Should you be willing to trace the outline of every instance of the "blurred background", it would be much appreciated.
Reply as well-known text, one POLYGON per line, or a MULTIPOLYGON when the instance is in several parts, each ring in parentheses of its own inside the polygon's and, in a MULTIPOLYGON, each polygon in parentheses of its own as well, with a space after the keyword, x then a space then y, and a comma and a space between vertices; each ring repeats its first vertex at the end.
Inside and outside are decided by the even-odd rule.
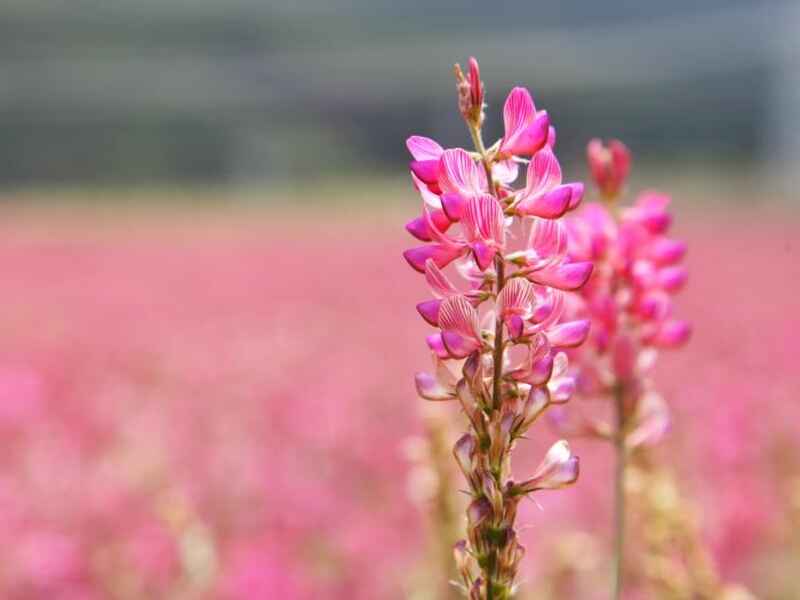
MULTIPOLYGON (((435 528, 425 516, 439 479, 426 465, 425 419, 412 385, 413 371, 427 367, 426 330, 412 307, 427 292, 399 255, 410 242, 402 228, 419 207, 407 175, 406 136, 422 133, 450 147, 469 143, 455 100, 452 64, 477 56, 488 91, 487 138, 500 137, 502 100, 513 85, 527 86, 558 128, 558 153, 569 179, 584 179, 583 147, 592 136, 619 137, 636 156, 632 188, 657 187, 675 195, 677 235, 690 241, 691 281, 681 309, 697 331, 687 350, 664 358, 657 378, 677 417, 666 451, 722 574, 773 600, 798 598, 791 574, 800 564, 800 381, 796 358, 800 164, 800 2, 626 0, 611 3, 506 1, 467 6, 459 2, 208 0, 4 0, 0 5, 0 250, 4 298, 0 329, 0 536, 10 555, 0 565, 1 598, 433 598, 429 555, 435 528)), ((563 575, 564 563, 603 580, 611 457, 588 445, 582 485, 528 508, 529 581, 563 575)), ((445 442, 456 433, 459 416, 445 409, 445 442)), ((546 432, 530 446, 531 464, 550 438, 546 432)), ((531 586, 531 598, 548 598, 546 590, 531 586)))

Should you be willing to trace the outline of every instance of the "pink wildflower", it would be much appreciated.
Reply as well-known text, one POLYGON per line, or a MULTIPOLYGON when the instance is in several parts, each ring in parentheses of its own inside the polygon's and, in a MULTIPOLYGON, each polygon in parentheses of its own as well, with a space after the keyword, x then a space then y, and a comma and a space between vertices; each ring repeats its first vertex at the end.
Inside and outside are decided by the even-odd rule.
POLYGON ((576 387, 563 349, 579 346, 589 335, 588 319, 563 320, 565 290, 579 289, 593 271, 591 261, 571 261, 567 256, 567 231, 558 219, 578 205, 584 192, 582 183, 563 183, 561 169, 552 147, 556 139, 546 112, 536 110, 528 90, 516 87, 507 98, 504 111, 505 135, 487 150, 481 138, 483 87, 476 62, 471 58, 469 80, 457 69, 459 107, 477 145, 474 152, 458 148, 446 150, 428 138, 413 136, 406 142, 415 160, 411 163, 412 179, 423 199, 422 216, 406 226, 413 236, 426 243, 403 253, 410 265, 424 275, 434 298, 417 304, 418 313, 438 331, 426 337, 437 367, 434 374, 418 373, 415 382, 420 397, 435 401, 458 399, 471 426, 455 445, 454 456, 468 483, 472 499, 467 511, 467 539, 456 544, 455 555, 465 594, 474 599, 506 598, 514 588, 517 567, 524 552, 514 528, 517 505, 522 495, 572 484, 578 477, 578 460, 563 441, 556 444, 530 478, 516 485, 510 477, 510 455, 515 444, 550 405, 567 402, 576 387), (522 156, 530 156, 525 185, 516 190, 513 186, 522 156), (520 239, 510 234, 515 218, 522 222, 525 235, 520 239), (442 271, 453 263, 459 276, 457 284, 442 271), (515 346, 523 352, 504 352, 515 346))

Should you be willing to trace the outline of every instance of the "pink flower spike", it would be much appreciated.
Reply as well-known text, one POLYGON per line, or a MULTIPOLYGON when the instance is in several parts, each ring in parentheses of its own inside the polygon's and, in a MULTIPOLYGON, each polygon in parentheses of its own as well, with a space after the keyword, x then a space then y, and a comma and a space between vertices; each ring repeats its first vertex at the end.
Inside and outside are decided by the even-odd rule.
POLYGON ((487 188, 486 175, 483 169, 479 168, 470 155, 463 149, 457 148, 444 151, 439 162, 439 174, 438 183, 444 193, 453 192, 468 198, 483 194, 487 188))
POLYGON ((549 117, 545 111, 537 113, 532 97, 526 88, 516 87, 510 93, 506 100, 503 113, 504 117, 505 134, 501 142, 499 153, 502 157, 508 157, 514 155, 532 155, 542 148, 548 141, 550 125, 549 117))
POLYGON ((547 337, 550 343, 554 347, 574 347, 583 343, 587 337, 589 333, 591 322, 588 320, 578 320, 560 324, 554 327, 547 332, 547 337))
POLYGON ((579 473, 579 460, 577 456, 573 455, 567 442, 562 440, 557 442, 550 448, 531 479, 519 484, 520 492, 525 494, 544 489, 558 489, 574 483, 578 479, 579 473))
POLYGON ((421 273, 425 273, 425 264, 427 260, 432 260, 438 268, 443 268, 463 254, 463 248, 441 244, 430 244, 413 248, 407 250, 402 254, 410 266, 421 273))
POLYGON ((416 305, 417 310, 424 320, 433 326, 438 326, 438 316, 442 300, 435 299, 433 300, 424 301, 416 305))
POLYGON ((436 377, 424 372, 420 372, 415 375, 415 385, 419 396, 427 400, 434 401, 443 401, 455 399, 454 391, 441 384, 436 377))
POLYGON ((528 279, 535 283, 554 287, 562 290, 566 290, 570 291, 579 289, 584 285, 591 275, 594 265, 590 262, 575 262, 547 268, 533 272, 528 275, 528 279))

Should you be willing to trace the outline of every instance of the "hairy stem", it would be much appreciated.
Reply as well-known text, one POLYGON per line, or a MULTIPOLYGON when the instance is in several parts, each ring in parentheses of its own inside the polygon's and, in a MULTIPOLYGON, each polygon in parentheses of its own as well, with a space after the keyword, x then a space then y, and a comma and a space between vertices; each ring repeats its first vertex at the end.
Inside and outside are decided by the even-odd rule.
POLYGON ((612 596, 613 600, 620 600, 622 594, 623 582, 624 543, 625 533, 625 482, 626 460, 625 427, 625 419, 623 401, 623 392, 620 388, 615 393, 616 428, 615 437, 616 462, 615 477, 614 510, 614 575, 612 596))
MULTIPOLYGON (((495 330, 493 354, 492 401, 491 411, 500 411, 501 403, 501 390, 502 372, 504 351, 503 322, 498 314, 495 323, 495 330)), ((480 125, 469 125, 469 129, 476 151, 480 154, 482 164, 486 174, 489 193, 496 196, 496 192, 492 174, 492 160, 486 150, 483 140, 480 125)), ((493 548, 490 552, 484 574, 486 579, 486 600, 495 600, 495 589, 497 574, 498 548, 493 548)), ((505 263, 502 254, 498 254, 495 258, 496 276, 495 291, 498 296, 505 283, 505 263)), ((502 486, 502 476, 494 475, 498 486, 502 486)))

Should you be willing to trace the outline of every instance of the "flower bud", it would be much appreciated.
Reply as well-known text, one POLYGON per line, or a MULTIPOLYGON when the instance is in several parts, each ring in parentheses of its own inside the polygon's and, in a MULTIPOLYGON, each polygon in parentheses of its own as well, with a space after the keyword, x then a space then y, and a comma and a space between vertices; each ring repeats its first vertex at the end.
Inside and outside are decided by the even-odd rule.
POLYGON ((457 441, 453 449, 454 455, 458 464, 465 476, 469 479, 474 467, 473 459, 477 445, 476 439, 471 433, 466 433, 457 441))
POLYGON ((619 195, 625 183, 629 173, 631 158, 629 149, 621 142, 617 140, 610 140, 607 146, 599 139, 595 138, 591 140, 587 146, 587 158, 592 177, 603 195, 609 198, 614 198, 619 195))
POLYGON ((459 64, 454 65, 454 70, 457 82, 457 86, 459 110, 466 122, 475 127, 480 127, 483 120, 484 87, 480 77, 480 72, 478 62, 474 57, 470 57, 468 63, 468 74, 465 76, 459 64))

